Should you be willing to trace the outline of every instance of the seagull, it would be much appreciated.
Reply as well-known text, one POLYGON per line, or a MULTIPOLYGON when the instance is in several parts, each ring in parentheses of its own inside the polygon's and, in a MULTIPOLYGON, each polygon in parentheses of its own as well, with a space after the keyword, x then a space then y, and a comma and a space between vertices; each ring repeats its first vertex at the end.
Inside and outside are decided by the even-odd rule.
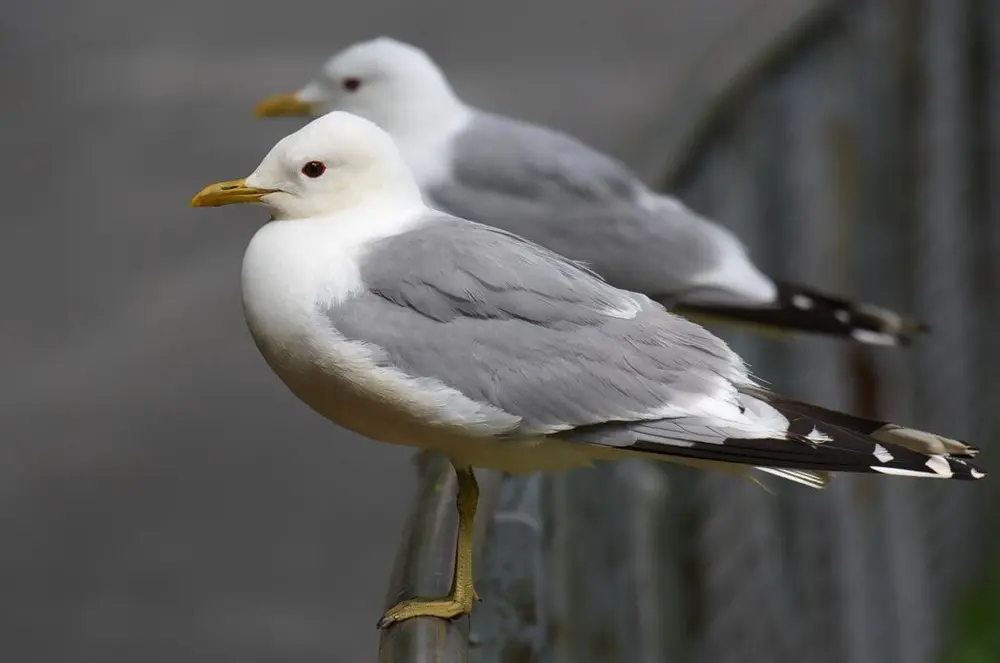
POLYGON ((614 287, 583 266, 507 231, 450 215, 427 206, 414 177, 391 137, 374 123, 346 112, 331 112, 281 140, 247 178, 208 185, 190 201, 196 207, 260 202, 271 214, 249 242, 242 264, 242 301, 248 329, 268 366, 300 400, 330 421, 376 441, 444 452, 458 477, 457 506, 459 521, 452 588, 447 597, 406 600, 385 612, 380 627, 422 615, 449 619, 471 612, 476 596, 472 578, 472 527, 479 494, 473 468, 491 468, 519 474, 584 466, 597 461, 639 457, 668 460, 710 468, 752 467, 808 486, 822 487, 827 472, 854 472, 933 478, 979 479, 985 474, 968 462, 977 450, 961 442, 891 424, 866 420, 781 397, 761 387, 724 341, 644 295, 614 287))
POLYGON ((319 76, 295 93, 272 96, 257 104, 257 116, 317 115, 329 110, 344 110, 376 122, 394 138, 428 199, 441 210, 510 231, 569 258, 585 262, 613 286, 644 293, 674 310, 698 317, 735 322, 771 331, 796 330, 830 335, 864 343, 884 345, 906 344, 912 334, 927 331, 927 326, 871 304, 853 302, 807 286, 772 279, 757 268, 736 236, 670 197, 650 191, 625 165, 561 132, 473 108, 459 99, 442 71, 424 51, 408 44, 384 37, 351 46, 327 60, 319 76))

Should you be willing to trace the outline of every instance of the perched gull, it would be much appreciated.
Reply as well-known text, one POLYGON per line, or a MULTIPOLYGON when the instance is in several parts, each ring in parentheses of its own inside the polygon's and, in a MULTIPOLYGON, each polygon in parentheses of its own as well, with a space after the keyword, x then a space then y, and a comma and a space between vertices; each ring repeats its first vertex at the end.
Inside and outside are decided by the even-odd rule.
POLYGON ((439 209, 513 232, 572 259, 582 261, 614 286, 640 292, 680 311, 776 329, 793 329, 834 335, 872 344, 898 344, 925 327, 886 309, 848 301, 805 286, 773 280, 756 269, 739 240, 726 229, 694 213, 673 198, 654 193, 621 164, 562 133, 472 108, 458 98, 442 72, 425 52, 387 37, 351 46, 328 60, 318 77, 296 93, 267 98, 257 106, 258 116, 313 115, 330 110, 345 110, 376 122, 394 138, 428 199, 439 209))
POLYGON ((821 486, 826 471, 866 472, 921 477, 973 479, 984 475, 965 460, 976 450, 959 442, 881 422, 873 422, 778 397, 756 385, 741 359, 721 340, 641 294, 618 289, 569 260, 506 231, 460 219, 425 207, 418 185, 389 135, 369 121, 341 111, 318 118, 277 144, 248 178, 209 185, 191 200, 193 207, 260 202, 272 213, 245 250, 242 274, 243 304, 248 327, 268 365, 297 397, 331 421, 377 441, 440 450, 449 456, 459 479, 456 562, 451 593, 446 598, 409 600, 390 609, 379 623, 383 626, 421 614, 449 618, 469 612, 475 597, 471 572, 471 531, 478 494, 472 467, 486 467, 521 473, 581 466, 599 460, 642 456, 712 467, 749 466, 811 486, 821 486))

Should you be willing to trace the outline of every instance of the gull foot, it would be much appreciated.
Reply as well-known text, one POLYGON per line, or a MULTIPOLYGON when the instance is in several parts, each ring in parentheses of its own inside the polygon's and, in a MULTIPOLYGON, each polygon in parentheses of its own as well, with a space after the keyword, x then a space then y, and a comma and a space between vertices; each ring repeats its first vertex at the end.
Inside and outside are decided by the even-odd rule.
POLYGON ((445 619, 453 619, 472 612, 473 602, 479 600, 474 591, 469 598, 453 597, 448 597, 441 599, 415 599, 401 602, 389 609, 377 624, 378 628, 383 629, 395 623, 416 617, 429 616, 445 619))

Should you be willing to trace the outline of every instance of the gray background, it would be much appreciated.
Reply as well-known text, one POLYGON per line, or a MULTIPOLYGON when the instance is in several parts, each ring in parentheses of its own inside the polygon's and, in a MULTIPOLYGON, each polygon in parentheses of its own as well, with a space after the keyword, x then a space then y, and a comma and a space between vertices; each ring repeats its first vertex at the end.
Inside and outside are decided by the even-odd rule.
POLYGON ((258 356, 245 329, 239 302, 239 266, 244 247, 265 214, 255 209, 190 210, 186 202, 204 183, 248 174, 277 139, 300 125, 294 121, 256 121, 250 109, 265 94, 297 88, 335 49, 383 33, 423 45, 445 66, 461 95, 473 103, 561 127, 617 154, 625 154, 655 127, 659 108, 686 69, 754 4, 743 0, 424 2, 397 0, 283 2, 242 1, 80 2, 65 0, 7 5, 0 28, 0 175, 5 235, 0 243, 0 533, 0 659, 7 661, 371 661, 389 571, 413 484, 408 451, 358 440, 317 417, 287 393, 258 356))

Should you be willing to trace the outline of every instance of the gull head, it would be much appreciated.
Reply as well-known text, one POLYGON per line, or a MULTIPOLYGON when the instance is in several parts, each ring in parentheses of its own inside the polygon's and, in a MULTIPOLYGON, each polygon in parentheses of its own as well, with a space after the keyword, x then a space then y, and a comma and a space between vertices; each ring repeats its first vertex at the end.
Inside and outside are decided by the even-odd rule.
POLYGON ((258 104, 255 115, 267 117, 303 115, 312 116, 332 110, 342 110, 370 119, 391 132, 403 123, 434 122, 464 110, 442 71, 424 51, 414 46, 386 37, 355 44, 334 55, 324 64, 319 75, 297 92, 269 97, 258 104))
POLYGON ((390 136, 372 122, 345 112, 333 112, 314 120, 275 145, 252 174, 243 179, 221 182, 207 186, 190 201, 196 207, 252 202, 262 203, 271 211, 273 220, 303 219, 329 217, 361 206, 408 207, 420 204, 421 199, 418 187, 390 136))

